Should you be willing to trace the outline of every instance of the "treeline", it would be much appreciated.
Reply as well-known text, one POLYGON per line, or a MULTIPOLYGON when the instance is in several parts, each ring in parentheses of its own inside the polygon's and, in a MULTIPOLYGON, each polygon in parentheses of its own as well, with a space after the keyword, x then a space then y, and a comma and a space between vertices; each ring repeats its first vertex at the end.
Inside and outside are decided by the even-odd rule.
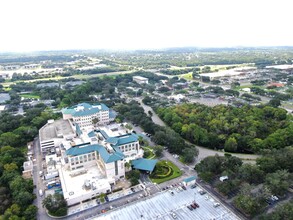
POLYGON ((36 196, 33 193, 33 180, 26 180, 22 178, 21 173, 23 169, 23 163, 26 159, 24 153, 26 150, 26 146, 27 142, 32 141, 37 134, 40 127, 44 125, 48 119, 59 117, 50 111, 45 110, 45 106, 39 105, 34 108, 28 109, 25 116, 15 116, 8 113, 7 112, 1 113, 0 122, 0 219, 20 219, 31 220, 36 219, 37 207, 31 204, 36 196))
POLYGON ((257 152, 264 149, 282 148, 293 144, 293 129, 292 116, 287 114, 286 110, 269 106, 262 106, 258 107, 246 105, 240 108, 229 106, 219 105, 214 107, 210 107, 198 104, 185 104, 167 108, 158 108, 157 112, 162 119, 172 128, 184 138, 195 144, 210 148, 224 149, 229 152, 257 152))
POLYGON ((159 145, 166 146, 170 152, 182 155, 184 161, 191 164, 198 153, 197 149, 193 146, 186 143, 176 132, 169 128, 159 126, 154 123, 150 117, 146 115, 143 108, 135 101, 131 101, 130 103, 125 104, 121 104, 114 107, 119 113, 118 118, 121 122, 126 119, 136 124, 138 124, 143 128, 145 132, 152 134, 152 139, 155 143, 159 145))
POLYGON ((145 51, 129 53, 124 53, 116 54, 115 59, 108 57, 117 63, 125 65, 130 65, 137 66, 145 68, 169 68, 170 66, 187 67, 193 67, 207 65, 227 65, 247 63, 255 63, 257 67, 263 68, 267 65, 286 64, 291 64, 293 55, 292 48, 276 48, 278 49, 270 48, 238 48, 234 50, 229 50, 223 48, 219 50, 195 50, 184 52, 181 50, 176 52, 172 51, 145 51))
MULTIPOLYGON (((256 160, 256 164, 243 164, 239 158, 228 155, 221 157, 217 155, 208 157, 195 166, 200 178, 212 185, 221 193, 229 198, 233 198, 233 203, 235 206, 246 214, 253 216, 262 213, 268 205, 272 203, 270 199, 272 195, 279 197, 279 199, 285 198, 289 193, 289 187, 293 187, 293 147, 292 146, 281 149, 277 149, 267 150, 261 157, 256 160), (228 176, 228 180, 223 182, 219 181, 219 176, 228 176)), ((274 214, 265 215, 267 217, 278 216, 282 216, 279 210, 285 210, 281 208, 274 214)), ((289 218, 275 218, 278 219, 291 219, 289 218)), ((285 216, 289 213, 287 213, 283 215, 285 216)), ((285 205, 286 208, 289 205, 285 205)))

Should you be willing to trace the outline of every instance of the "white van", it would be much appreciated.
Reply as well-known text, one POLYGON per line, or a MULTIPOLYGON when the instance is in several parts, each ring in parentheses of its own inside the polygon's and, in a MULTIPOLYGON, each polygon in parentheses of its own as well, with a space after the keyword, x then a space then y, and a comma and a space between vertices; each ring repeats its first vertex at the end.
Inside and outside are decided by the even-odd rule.
POLYGON ((39 192, 39 196, 42 197, 43 196, 43 192, 40 188, 39 192))

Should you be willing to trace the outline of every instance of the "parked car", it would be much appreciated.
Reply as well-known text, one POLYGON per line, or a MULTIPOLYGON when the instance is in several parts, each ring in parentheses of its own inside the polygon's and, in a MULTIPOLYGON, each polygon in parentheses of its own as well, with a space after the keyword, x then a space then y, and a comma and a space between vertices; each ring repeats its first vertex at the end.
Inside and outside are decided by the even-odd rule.
POLYGON ((193 209, 190 204, 189 206, 188 204, 187 208, 192 211, 193 209))
POLYGON ((220 203, 214 203, 213 205, 216 209, 216 207, 220 206, 220 203))
POLYGON ((193 204, 198 208, 199 208, 199 204, 195 202, 193 204))
POLYGON ((190 206, 194 209, 198 208, 197 207, 193 202, 190 206))
POLYGON ((187 189, 183 184, 182 187, 184 190, 188 190, 187 189))
POLYGON ((196 187, 195 183, 194 185, 191 185, 191 189, 197 188, 196 187))
POLYGON ((173 212, 171 212, 171 217, 172 215, 173 219, 177 219, 177 215, 173 212))

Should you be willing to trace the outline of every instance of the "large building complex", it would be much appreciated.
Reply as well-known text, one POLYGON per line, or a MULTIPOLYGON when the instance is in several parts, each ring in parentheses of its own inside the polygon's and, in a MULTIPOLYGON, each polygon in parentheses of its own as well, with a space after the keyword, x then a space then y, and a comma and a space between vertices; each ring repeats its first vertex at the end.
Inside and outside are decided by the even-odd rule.
POLYGON ((105 123, 109 121, 109 108, 101 103, 100 107, 83 103, 63 110, 63 119, 55 121, 51 120, 40 130, 40 146, 46 161, 46 171, 43 175, 48 182, 47 185, 49 189, 51 184, 56 182, 56 177, 59 176, 58 184, 61 185, 64 197, 67 201, 68 205, 73 205, 95 197, 103 193, 107 193, 111 192, 117 181, 125 178, 125 163, 143 157, 143 151, 140 147, 137 134, 132 133, 130 129, 125 128, 125 124, 114 124, 94 126, 88 118, 80 121, 76 118, 81 117, 80 111, 91 112, 89 117, 96 116, 100 111, 102 120, 105 114, 108 119, 103 120, 105 123), (78 122, 82 122, 84 126, 80 126, 78 122))
POLYGON ((114 120, 114 118, 110 117, 110 113, 109 109, 106 105, 102 104, 93 104, 93 105, 86 103, 82 103, 77 105, 63 109, 62 111, 63 115, 63 119, 71 119, 75 122, 78 123, 81 128, 86 127, 92 126, 95 118, 99 125, 104 125, 110 123, 110 121, 114 120))

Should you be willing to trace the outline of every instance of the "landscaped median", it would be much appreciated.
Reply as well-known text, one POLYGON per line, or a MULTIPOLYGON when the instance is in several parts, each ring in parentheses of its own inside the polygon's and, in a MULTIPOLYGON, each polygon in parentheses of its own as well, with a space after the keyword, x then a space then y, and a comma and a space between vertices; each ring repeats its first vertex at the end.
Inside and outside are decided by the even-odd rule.
POLYGON ((175 165, 172 162, 163 160, 157 163, 155 168, 153 172, 150 176, 150 178, 152 181, 153 182, 159 184, 167 181, 178 177, 182 175, 182 171, 175 165))

